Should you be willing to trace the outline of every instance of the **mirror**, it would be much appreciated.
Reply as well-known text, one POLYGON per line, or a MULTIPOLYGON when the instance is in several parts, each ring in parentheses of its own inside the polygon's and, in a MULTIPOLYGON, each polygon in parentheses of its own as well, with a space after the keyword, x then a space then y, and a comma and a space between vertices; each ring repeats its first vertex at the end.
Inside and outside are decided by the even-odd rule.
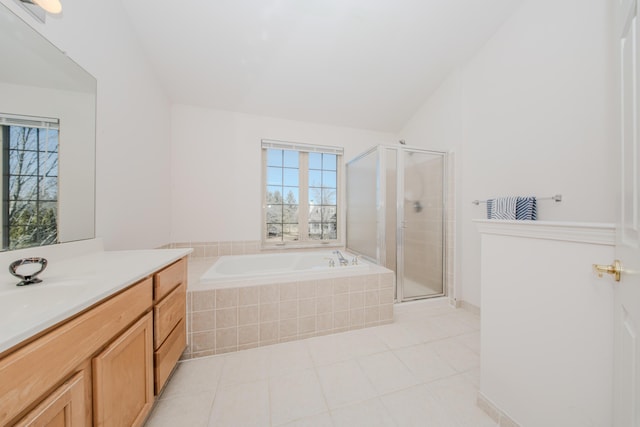
POLYGON ((1 251, 93 238, 95 234, 95 148, 96 80, 47 40, 18 17, 5 6, 0 3, 0 55, 2 62, 0 69, 0 164, 2 169, 0 223, 1 251))

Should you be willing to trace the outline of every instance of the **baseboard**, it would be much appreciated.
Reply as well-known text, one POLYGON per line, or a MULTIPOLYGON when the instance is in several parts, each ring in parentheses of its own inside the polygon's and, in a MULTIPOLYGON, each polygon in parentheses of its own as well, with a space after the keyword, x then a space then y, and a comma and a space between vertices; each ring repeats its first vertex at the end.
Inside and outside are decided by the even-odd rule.
POLYGON ((456 308, 461 308, 466 310, 474 314, 479 315, 481 314, 481 310, 480 307, 470 303, 463 300, 456 300, 455 307, 456 308))
POLYGON ((478 392, 477 402, 477 406, 481 409, 501 427, 520 427, 520 425, 511 418, 503 411, 496 405, 487 398, 480 392, 478 392))

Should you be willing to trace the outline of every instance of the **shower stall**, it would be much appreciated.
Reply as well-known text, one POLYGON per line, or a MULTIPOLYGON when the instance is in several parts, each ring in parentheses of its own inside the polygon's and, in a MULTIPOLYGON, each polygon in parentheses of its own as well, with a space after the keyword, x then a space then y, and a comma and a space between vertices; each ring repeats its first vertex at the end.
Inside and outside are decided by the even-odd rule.
POLYGON ((363 153, 346 164, 346 215, 347 249, 396 272, 396 301, 400 302, 446 295, 445 281, 446 179, 446 153, 405 146, 385 146, 379 145, 363 153))

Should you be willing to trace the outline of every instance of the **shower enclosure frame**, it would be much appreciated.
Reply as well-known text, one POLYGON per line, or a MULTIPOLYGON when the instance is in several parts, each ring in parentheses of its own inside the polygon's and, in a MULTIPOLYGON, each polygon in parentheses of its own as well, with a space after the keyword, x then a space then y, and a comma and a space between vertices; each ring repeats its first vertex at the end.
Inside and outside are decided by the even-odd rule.
MULTIPOLYGON (((374 258, 349 246, 349 227, 346 227, 346 244, 348 250, 357 254, 368 260, 384 266, 386 265, 387 253, 389 249, 386 241, 387 207, 387 179, 383 179, 381 174, 386 173, 389 165, 388 150, 395 150, 396 181, 395 214, 396 218, 395 223, 396 276, 395 297, 395 302, 405 302, 422 299, 447 296, 448 292, 447 273, 447 267, 448 199, 448 152, 431 150, 413 146, 403 145, 398 146, 388 145, 378 145, 358 155, 345 164, 346 177, 345 181, 349 181, 348 170, 349 165, 370 155, 377 152, 376 165, 376 180, 377 184, 376 195, 376 257, 374 258), (405 158, 404 153, 418 153, 435 155, 442 157, 442 198, 441 202, 442 230, 440 241, 442 260, 442 292, 425 296, 406 297, 405 292, 405 229, 406 225, 405 216, 405 158)), ((349 201, 348 184, 345 189, 345 200, 349 201)), ((348 213, 346 213, 345 224, 348 224, 348 213)), ((345 211, 348 210, 348 201, 345 205, 345 211)))

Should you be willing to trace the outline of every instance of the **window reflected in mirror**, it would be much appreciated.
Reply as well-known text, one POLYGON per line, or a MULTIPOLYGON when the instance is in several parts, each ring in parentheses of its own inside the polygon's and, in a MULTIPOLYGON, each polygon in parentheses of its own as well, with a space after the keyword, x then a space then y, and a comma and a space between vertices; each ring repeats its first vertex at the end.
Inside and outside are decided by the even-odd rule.
POLYGON ((2 144, 2 208, 1 213, 3 249, 17 249, 58 243, 58 165, 59 131, 58 120, 43 118, 20 118, 16 116, 0 115, 0 136, 2 144))

